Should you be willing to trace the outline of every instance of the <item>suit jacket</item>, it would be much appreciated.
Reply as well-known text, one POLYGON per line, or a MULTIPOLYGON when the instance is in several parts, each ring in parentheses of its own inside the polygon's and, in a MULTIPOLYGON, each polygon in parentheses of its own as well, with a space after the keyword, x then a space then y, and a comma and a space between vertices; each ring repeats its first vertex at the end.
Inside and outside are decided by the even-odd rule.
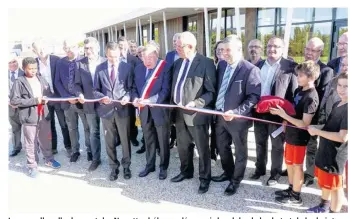
MULTIPOLYGON (((94 99, 93 85, 93 81, 91 73, 89 69, 89 62, 88 57, 86 57, 78 61, 77 64, 77 69, 74 80, 74 91, 76 96, 83 94, 86 99, 94 99)), ((94 102, 95 103, 84 103, 83 106, 84 112, 88 114, 93 114, 97 112, 95 110, 98 103, 94 102)), ((105 62, 106 60, 105 58, 101 57, 100 56, 101 63, 105 62)))
POLYGON ((176 50, 173 50, 169 52, 166 54, 166 56, 165 60, 169 68, 173 65, 176 52, 176 50))
POLYGON ((139 64, 143 62, 141 61, 140 60, 140 59, 128 53, 127 56, 127 64, 129 64, 134 68, 139 64))
POLYGON ((315 81, 315 86, 318 93, 320 104, 324 95, 325 90, 328 84, 332 79, 334 75, 333 71, 334 70, 320 61, 319 60, 317 64, 320 66, 320 74, 319 78, 315 81))
MULTIPOLYGON (((14 116, 18 113, 18 109, 16 108, 12 108, 11 106, 7 106, 9 107, 9 116, 12 117, 10 116, 14 116)), ((8 71, 8 84, 9 98, 10 100, 11 88, 11 73, 12 72, 8 71)), ((24 76, 24 71, 19 68, 18 69, 18 77, 23 76, 24 76)))
MULTIPOLYGON (((162 104, 168 104, 170 99, 170 93, 171 79, 169 74, 169 70, 166 63, 162 70, 156 79, 150 91, 148 99, 155 103, 162 104)), ((154 107, 144 106, 140 112, 140 117, 142 125, 143 124, 148 122, 150 118, 154 120, 155 125, 158 126, 164 125, 169 122, 169 110, 165 108, 158 107, 154 107)), ((131 96, 133 101, 136 98, 141 98, 143 90, 146 83, 146 77, 145 77, 147 69, 144 65, 138 65, 135 70, 134 82, 131 96)), ((150 73, 147 77, 148 78, 152 77, 150 73)))
POLYGON ((333 77, 334 76, 336 76, 337 72, 338 74, 340 64, 341 62, 341 57, 338 57, 334 59, 329 61, 327 64, 327 66, 328 66, 334 70, 333 74, 334 73, 333 77))
MULTIPOLYGON (((213 109, 215 96, 216 96, 216 69, 213 60, 206 57, 197 53, 194 58, 190 67, 188 71, 187 77, 185 78, 184 83, 182 94, 182 105, 186 105, 193 100, 198 108, 204 108, 213 109)), ((183 117, 185 122, 188 126, 203 125, 208 124, 211 120, 211 116, 200 113, 196 113, 185 110, 180 109, 176 109, 173 111, 175 114, 175 120, 183 117)), ((174 64, 171 69, 172 81, 172 90, 171 103, 175 104, 174 101, 174 97, 175 87, 179 73, 183 60, 184 59, 180 58, 174 64)))
MULTIPOLYGON (((96 67, 96 70, 94 82, 94 94, 95 98, 101 98, 107 96, 112 99, 121 100, 125 96, 130 97, 130 93, 132 88, 133 78, 133 69, 131 65, 123 62, 119 62, 118 72, 116 72, 116 79, 113 85, 110 79, 108 68, 108 61, 105 61, 96 67)), ((98 103, 96 110, 98 115, 103 118, 111 118, 115 110, 120 117, 126 117, 131 115, 131 104, 121 105, 120 103, 112 102, 109 104, 98 103)))
MULTIPOLYGON (((57 62, 60 58, 57 56, 53 55, 49 55, 50 61, 50 65, 51 75, 53 87, 54 92, 53 97, 60 97, 59 93, 56 87, 55 82, 56 70, 57 62)), ((61 103, 57 102, 49 102, 48 105, 51 105, 55 107, 55 109, 60 109, 61 107, 61 103)), ((38 65, 38 72, 40 72, 39 58, 37 56, 36 60, 38 65)))
MULTIPOLYGON (((294 92, 298 86, 297 79, 294 69, 296 67, 297 63, 282 57, 280 61, 280 64, 275 73, 272 81, 271 90, 271 95, 280 97, 287 100, 292 103, 293 103, 294 99, 294 92)), ((261 115, 262 114, 258 114, 262 116, 266 119, 269 119, 277 122, 281 122, 283 120, 278 116, 274 116, 269 113, 261 115)), ((261 62, 257 63, 256 67, 257 66, 261 69, 265 63, 266 60, 262 60, 261 62)))
MULTIPOLYGON (((261 86, 260 69, 246 60, 240 60, 229 82, 225 95, 224 107, 224 111, 233 110, 234 114, 246 116, 252 116, 253 107, 257 104, 260 98, 261 92, 261 86)), ((239 130, 248 128, 252 126, 252 121, 248 120, 240 119, 235 119, 230 122, 227 122, 228 126, 235 130, 239 130)), ((226 68, 228 63, 224 61, 219 63, 217 71, 218 73, 218 91, 220 89, 226 68)))

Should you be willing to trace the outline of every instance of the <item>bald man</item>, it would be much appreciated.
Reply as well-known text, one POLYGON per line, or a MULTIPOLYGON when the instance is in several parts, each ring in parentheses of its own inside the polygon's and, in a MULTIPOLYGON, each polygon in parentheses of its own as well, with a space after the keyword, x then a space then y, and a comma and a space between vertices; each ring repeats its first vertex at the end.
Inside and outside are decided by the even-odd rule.
POLYGON ((334 76, 336 76, 340 72, 343 60, 343 57, 348 55, 348 32, 344 32, 339 38, 337 45, 338 49, 337 51, 337 55, 338 57, 330 61, 326 64, 334 70, 334 76))
POLYGON ((248 61, 255 65, 259 62, 262 61, 261 56, 263 53, 263 46, 260 40, 256 39, 254 39, 250 41, 248 45, 249 56, 249 60, 248 61))
MULTIPOLYGON (((320 58, 324 49, 324 43, 321 39, 317 37, 312 37, 308 42, 304 50, 304 57, 306 62, 310 60, 316 62, 320 67, 320 74, 319 78, 315 82, 315 87, 318 93, 319 98, 320 102, 321 102, 325 92, 326 87, 333 77, 333 69, 329 67, 325 64, 321 62, 320 58)), ((307 145, 306 164, 306 169, 304 179, 304 184, 307 186, 313 184, 314 174, 314 167, 315 157, 317 149, 317 136, 311 136, 309 141, 307 145)), ((319 108, 315 114, 312 120, 311 124, 316 126, 319 116, 319 108)))

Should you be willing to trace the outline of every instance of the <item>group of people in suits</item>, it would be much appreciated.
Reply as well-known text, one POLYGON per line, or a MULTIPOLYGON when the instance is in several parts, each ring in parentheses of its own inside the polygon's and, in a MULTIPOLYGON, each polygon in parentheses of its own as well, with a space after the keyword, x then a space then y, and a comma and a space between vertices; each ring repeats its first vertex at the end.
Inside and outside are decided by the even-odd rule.
MULTIPOLYGON (((214 60, 197 53, 197 38, 190 32, 175 33, 173 40, 174 50, 169 52, 163 61, 159 56, 159 45, 151 40, 146 46, 137 48, 134 44, 131 54, 126 37, 120 37, 117 42, 107 42, 105 58, 99 55, 99 43, 94 37, 87 37, 84 41, 85 57, 78 57, 78 43, 65 40, 63 46, 67 56, 61 59, 46 53, 43 41, 33 42, 33 49, 37 56, 37 74, 46 80, 52 97, 79 97, 68 102, 47 102, 47 108, 51 117, 52 153, 57 153, 57 135, 55 131, 54 111, 58 119, 63 133, 65 147, 71 162, 76 162, 80 155, 78 124, 78 117, 83 121, 87 158, 91 163, 88 171, 95 171, 101 163, 100 121, 102 122, 109 165, 112 170, 108 177, 112 182, 118 178, 120 162, 123 168, 124 179, 131 179, 131 144, 138 145, 137 137, 138 133, 135 121, 140 118, 144 144, 139 153, 146 151, 146 166, 138 175, 142 178, 155 171, 156 152, 160 155, 159 174, 160 181, 166 179, 171 147, 176 144, 181 164, 180 173, 170 180, 174 183, 193 178, 194 171, 193 156, 195 147, 199 155, 199 194, 207 193, 211 181, 217 182, 230 181, 223 194, 232 195, 236 193, 244 176, 248 158, 248 129, 253 126, 253 121, 235 118, 235 115, 252 116, 276 122, 283 122, 282 118, 271 113, 257 114, 254 109, 261 96, 277 96, 293 103, 298 84, 295 69, 297 65, 293 60, 282 58, 284 45, 284 41, 276 36, 269 38, 266 49, 266 60, 262 60, 263 46, 259 40, 252 40, 248 47, 250 59, 244 60, 242 41, 237 35, 230 35, 215 45, 214 60), (224 112, 225 116, 215 116, 177 108, 172 109, 155 107, 151 104, 175 104, 190 108, 192 107, 216 110, 224 112), (220 176, 211 176, 211 159, 216 159, 220 155, 223 172, 220 176), (120 143, 122 147, 122 160, 118 160, 116 148, 120 143), (85 99, 102 98, 99 102, 85 102, 85 99), (235 147, 235 155, 231 150, 232 142, 235 147)), ((281 133, 274 137, 270 136, 279 128, 277 125, 254 122, 257 158, 255 172, 249 178, 255 180, 266 174, 268 143, 269 135, 272 143, 271 158, 272 162, 268 186, 275 185, 283 174, 282 168, 285 138, 285 134, 281 133)), ((339 59, 333 60, 326 66, 320 60, 324 45, 321 39, 314 37, 309 40, 305 48, 305 62, 310 60, 320 65, 320 75, 314 83, 321 103, 330 81, 340 72, 347 71, 347 48, 338 46, 338 53, 344 52, 339 59)), ((307 152, 307 170, 304 178, 313 180, 314 161, 317 148, 317 138, 313 137, 308 141, 307 152)), ((21 150, 19 125, 13 113, 10 117, 14 139, 14 149, 10 156, 16 156, 21 150)), ((12 60, 9 64, 9 74, 10 88, 14 81, 11 74, 16 71, 12 60)), ((320 108, 318 108, 312 124, 316 124, 320 108)), ((9 103, 10 110, 16 111, 18 107, 9 103)), ((347 41, 347 32, 339 38, 347 41)), ((18 77, 22 74, 17 70, 18 77)))

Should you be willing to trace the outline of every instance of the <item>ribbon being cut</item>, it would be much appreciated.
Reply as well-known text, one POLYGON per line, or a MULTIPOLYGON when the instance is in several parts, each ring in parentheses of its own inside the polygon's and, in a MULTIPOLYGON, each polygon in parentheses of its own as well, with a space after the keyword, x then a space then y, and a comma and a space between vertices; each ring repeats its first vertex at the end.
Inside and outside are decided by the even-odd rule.
MULTIPOLYGON (((243 119, 272 124, 281 125, 281 130, 283 130, 283 126, 286 126, 299 129, 307 130, 307 127, 298 127, 293 125, 266 120, 252 117, 235 114, 230 114, 219 111, 201 108, 189 107, 171 104, 159 104, 147 102, 144 102, 140 101, 139 103, 142 105, 147 105, 151 107, 155 107, 176 108, 180 108, 186 110, 193 111, 201 113, 223 116, 234 116, 236 120, 237 119, 243 119)), ((60 102, 74 100, 78 100, 81 98, 77 97, 59 98, 43 97, 43 100, 54 102, 60 102)), ((281 106, 287 113, 295 111, 290 109, 291 108, 286 109, 287 105, 289 108, 291 103, 285 100, 284 99, 285 103, 281 106)), ((281 102, 274 99, 275 97, 271 96, 272 103, 270 103, 269 107, 275 107, 281 102)), ((104 98, 101 98, 97 99, 84 99, 85 102, 98 102, 102 100, 104 98)), ((111 100, 111 102, 118 102, 120 103, 124 101, 119 100, 111 100)), ((267 112, 265 106, 260 106, 260 108, 265 108, 265 110, 260 111, 262 112, 267 112)), ((264 104, 268 104, 266 102, 268 99, 262 100, 264 104)), ((128 101, 127 104, 133 104, 133 102, 128 101)), ((259 106, 260 101, 257 106, 257 109, 259 106)))

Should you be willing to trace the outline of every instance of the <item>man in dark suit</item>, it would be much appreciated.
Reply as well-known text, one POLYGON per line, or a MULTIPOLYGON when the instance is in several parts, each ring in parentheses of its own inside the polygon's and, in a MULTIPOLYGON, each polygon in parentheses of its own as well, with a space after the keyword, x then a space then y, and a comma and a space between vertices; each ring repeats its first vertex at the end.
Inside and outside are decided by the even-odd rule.
POLYGON ((348 55, 348 32, 344 32, 339 38, 337 45, 338 49, 337 51, 338 57, 330 61, 326 64, 334 70, 334 76, 335 76, 339 73, 340 73, 343 57, 348 55))
POLYGON ((96 107, 97 103, 85 103, 85 98, 94 99, 93 88, 96 67, 107 60, 99 55, 100 48, 99 43, 96 38, 89 37, 84 40, 84 45, 85 57, 77 62, 77 71, 75 77, 75 95, 80 97, 79 102, 83 104, 83 109, 85 113, 90 132, 89 136, 91 144, 91 153, 88 153, 88 160, 93 160, 88 170, 91 172, 97 169, 97 167, 102 163, 100 158, 101 154, 100 127, 100 118, 96 112, 96 107))
POLYGON ((261 90, 260 70, 254 65, 243 59, 242 54, 242 41, 235 35, 231 35, 223 40, 224 50, 223 52, 225 61, 219 63, 217 71, 218 75, 218 94, 215 106, 216 110, 225 112, 226 116, 218 116, 216 122, 216 136, 218 149, 221 159, 222 167, 224 172, 221 176, 213 177, 213 181, 220 181, 229 180, 230 182, 225 191, 224 195, 231 195, 235 194, 240 184, 243 179, 247 163, 248 155, 247 139, 248 137, 248 130, 252 125, 252 121, 241 119, 236 119, 234 115, 252 116, 252 109, 259 102, 261 90), (235 154, 236 158, 234 163, 231 147, 232 140, 235 146, 235 154))
MULTIPOLYGON (((176 104, 181 106, 212 109, 215 97, 216 77, 215 66, 212 60, 201 55, 196 52, 197 41, 194 35, 189 32, 182 32, 176 43, 176 49, 180 57, 174 64, 170 73, 173 77, 172 84, 172 94, 171 101, 176 104)), ((202 114, 180 109, 174 109, 178 145, 178 151, 181 164, 180 170, 180 174, 171 179, 172 182, 180 182, 186 179, 193 178, 194 167, 193 164, 193 156, 194 148, 191 143, 194 141, 198 149, 199 155, 199 173, 200 185, 198 191, 201 194, 208 191, 211 178, 211 166, 209 144, 209 135, 208 131, 211 117, 211 115, 202 114)))
MULTIPOLYGON (((293 103, 293 98, 294 92, 297 87, 297 81, 294 69, 297 63, 284 58, 282 56, 284 45, 283 40, 277 37, 273 37, 269 39, 267 46, 267 59, 256 64, 261 70, 261 96, 266 96, 271 95, 280 97, 293 103)), ((258 122, 254 122, 254 129, 256 145, 257 160, 255 164, 256 168, 254 173, 249 178, 255 180, 266 174, 266 168, 268 152, 268 137, 280 127, 277 125, 258 122)), ((280 133, 275 138, 271 136, 272 149, 271 152, 271 167, 270 176, 267 181, 268 186, 276 185, 281 175, 282 170, 284 146, 284 133, 280 133)), ((255 114, 256 117, 276 122, 282 122, 281 118, 274 116, 269 113, 264 114, 255 114)))
MULTIPOLYGON (((22 126, 19 119, 19 112, 17 108, 17 107, 11 105, 10 102, 10 98, 8 102, 9 108, 9 121, 11 126, 12 132, 13 145, 13 149, 10 154, 10 158, 15 156, 20 152, 22 148, 21 137, 21 130, 22 126)), ((19 67, 18 60, 16 56, 11 54, 9 57, 8 68, 9 69, 8 74, 8 83, 9 81, 8 89, 10 95, 11 91, 11 90, 14 83, 17 78, 24 75, 24 73, 19 67)))
MULTIPOLYGON (((64 40, 64 51, 66 52, 67 56, 57 61, 56 70, 55 85, 60 96, 64 98, 75 96, 74 85, 75 75, 77 71, 77 62, 79 61, 78 52, 78 43, 74 40, 64 40)), ((82 104, 75 100, 71 100, 68 102, 62 102, 61 106, 64 112, 68 127, 70 139, 72 146, 72 150, 67 150, 67 152, 70 157, 70 162, 77 162, 80 155, 79 131, 78 126, 78 118, 80 117, 84 127, 85 141, 85 146, 87 147, 88 159, 89 161, 91 150, 90 137, 90 132, 88 124, 85 113, 84 113, 82 104)))
POLYGON ((160 167, 159 179, 164 180, 167 176, 167 170, 169 163, 170 150, 169 147, 169 114, 168 109, 159 107, 152 107, 141 104, 145 102, 161 104, 168 104, 170 97, 170 85, 171 83, 169 73, 166 64, 164 60, 158 59, 159 53, 155 45, 147 44, 143 51, 143 55, 144 65, 138 65, 135 70, 135 74, 133 86, 132 97, 135 107, 139 107, 140 111, 140 116, 142 128, 146 144, 146 157, 147 163, 145 168, 139 175, 139 177, 145 177, 151 172, 155 172, 156 154, 156 148, 160 148, 160 167))
POLYGON ((94 94, 95 98, 103 98, 98 105, 96 110, 98 114, 102 119, 103 129, 104 127, 106 149, 110 166, 112 170, 109 177, 110 182, 118 178, 120 162, 118 161, 116 147, 116 134, 119 133, 119 138, 121 142, 123 155, 121 162, 124 169, 124 179, 131 179, 130 163, 131 165, 130 130, 131 105, 126 103, 131 100, 130 93, 132 88, 133 78, 133 67, 125 62, 120 62, 120 50, 117 43, 113 42, 108 42, 106 46, 106 54, 107 60, 96 67, 96 70, 94 82, 94 94), (112 102, 112 100, 118 100, 122 102, 112 102))
MULTIPOLYGON (((304 55, 305 61, 311 60, 317 63, 320 67, 320 73, 319 77, 315 81, 315 87, 317 91, 319 99, 319 102, 321 102, 323 98, 326 88, 328 84, 332 79, 334 74, 332 69, 323 63, 321 62, 320 58, 324 48, 324 44, 322 40, 317 37, 312 37, 308 42, 304 50, 305 54, 304 55)), ((304 176, 304 184, 307 186, 313 184, 314 175, 315 159, 317 148, 317 136, 311 136, 309 141, 307 145, 306 160, 306 170, 304 176)), ((316 126, 318 123, 319 115, 319 111, 320 107, 318 108, 314 116, 313 116, 311 124, 316 126)))
MULTIPOLYGON (((53 97, 60 97, 55 84, 56 66, 57 62, 60 58, 54 55, 49 55, 47 49, 47 45, 45 41, 41 39, 36 41, 32 45, 33 51, 38 57, 36 58, 38 65, 38 74, 44 77, 47 82, 49 83, 52 94, 53 92, 53 97)), ((55 154, 57 153, 57 134, 55 122, 55 118, 54 114, 56 113, 61 129, 63 137, 64 145, 66 150, 71 150, 71 143, 69 135, 68 127, 66 121, 63 109, 61 109, 61 102, 48 102, 48 108, 51 118, 50 124, 51 128, 52 146, 52 153, 55 154)))
MULTIPOLYGON (((138 64, 142 63, 138 58, 128 53, 129 49, 128 41, 127 41, 126 37, 122 37, 124 36, 118 38, 117 42, 121 53, 120 56, 120 61, 122 61, 131 65, 133 69, 132 70, 132 74, 134 74, 134 70, 138 64)), ((130 138, 133 145, 134 146, 139 146, 139 143, 137 139, 138 132, 138 128, 135 124, 136 118, 136 110, 134 106, 131 106, 132 112, 131 116, 130 117, 130 128, 131 126, 130 134, 130 138)))

